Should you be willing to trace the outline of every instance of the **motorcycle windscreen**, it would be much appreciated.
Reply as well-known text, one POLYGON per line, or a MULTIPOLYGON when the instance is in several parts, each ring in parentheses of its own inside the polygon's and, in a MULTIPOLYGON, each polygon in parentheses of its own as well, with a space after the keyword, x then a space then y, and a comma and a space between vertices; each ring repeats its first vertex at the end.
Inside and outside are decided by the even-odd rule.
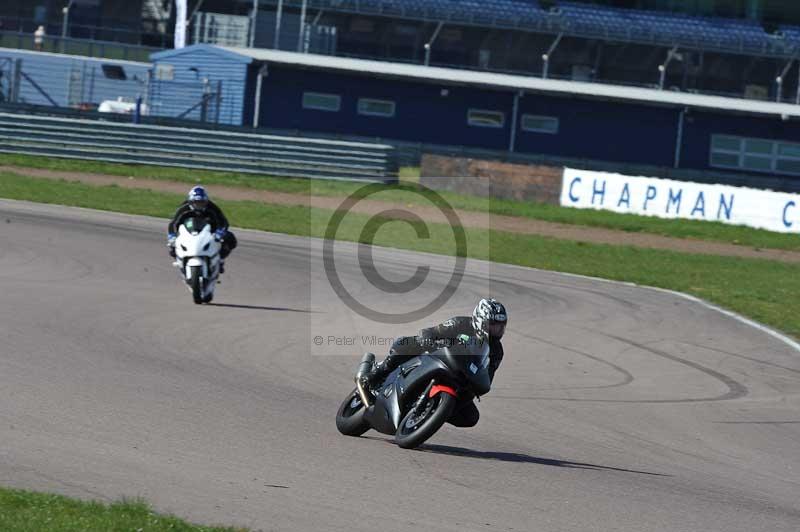
POLYGON ((451 365, 455 364, 459 367, 468 380, 471 390, 477 395, 483 395, 489 392, 491 385, 488 370, 490 350, 487 342, 483 341, 464 342, 459 346, 454 346, 448 350, 450 357, 451 365))
POLYGON ((203 231, 206 226, 210 225, 209 221, 203 217, 189 217, 183 222, 182 226, 186 228, 187 231, 193 234, 197 234, 203 231))
POLYGON ((470 372, 468 375, 468 380, 471 388, 474 393, 479 396, 484 395, 490 391, 491 387, 491 383, 489 373, 487 367, 477 367, 470 364, 470 372), (471 372, 473 368, 475 368, 475 373, 471 372))

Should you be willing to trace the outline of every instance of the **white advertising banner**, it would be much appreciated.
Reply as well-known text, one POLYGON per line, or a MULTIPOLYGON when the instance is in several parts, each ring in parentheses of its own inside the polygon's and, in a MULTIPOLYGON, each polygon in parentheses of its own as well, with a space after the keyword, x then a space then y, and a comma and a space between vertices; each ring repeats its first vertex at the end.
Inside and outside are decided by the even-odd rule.
POLYGON ((174 37, 174 49, 180 49, 185 47, 186 41, 187 0, 176 0, 176 19, 174 37))
POLYGON ((635 177, 612 173, 580 170, 564 168, 560 202, 562 206, 589 209, 607 210, 622 213, 671 218, 712 221, 736 225, 742 225, 784 233, 800 233, 800 194, 785 193, 741 187, 713 184, 707 184, 643 177, 635 177))

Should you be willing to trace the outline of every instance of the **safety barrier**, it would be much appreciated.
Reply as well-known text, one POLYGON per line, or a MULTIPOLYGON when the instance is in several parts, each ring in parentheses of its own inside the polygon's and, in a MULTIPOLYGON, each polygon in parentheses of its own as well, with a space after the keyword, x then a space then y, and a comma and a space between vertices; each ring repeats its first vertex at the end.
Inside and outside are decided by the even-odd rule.
POLYGON ((0 153, 26 154, 100 161, 202 169, 276 176, 390 182, 397 180, 397 162, 393 147, 389 145, 255 134, 214 130, 121 123, 92 120, 0 113, 0 153))

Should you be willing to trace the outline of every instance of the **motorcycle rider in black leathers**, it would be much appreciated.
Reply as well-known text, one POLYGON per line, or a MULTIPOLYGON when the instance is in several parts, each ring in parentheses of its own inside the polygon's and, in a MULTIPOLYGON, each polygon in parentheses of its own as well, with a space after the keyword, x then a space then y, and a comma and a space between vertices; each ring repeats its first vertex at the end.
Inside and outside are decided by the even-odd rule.
POLYGON ((221 242, 220 259, 220 273, 224 273, 224 260, 237 245, 237 240, 234 234, 228 229, 229 224, 227 219, 219 207, 211 200, 203 187, 195 186, 190 191, 185 201, 180 205, 168 226, 168 239, 167 244, 171 257, 175 258, 175 242, 177 235, 177 228, 189 217, 203 216, 211 225, 211 230, 221 242))
MULTIPOLYGON (((495 373, 503 358, 504 353, 501 341, 507 322, 507 313, 505 307, 494 299, 482 299, 475 308, 471 317, 467 316, 454 317, 434 327, 422 329, 417 336, 399 338, 395 340, 386 358, 364 377, 370 389, 378 387, 392 371, 407 361, 426 352, 435 350, 441 345, 455 342, 460 335, 466 335, 490 342, 490 360, 488 368, 490 378, 493 382, 495 373)), ((460 399, 448 422, 458 427, 472 427, 479 421, 479 412, 471 397, 460 399)))

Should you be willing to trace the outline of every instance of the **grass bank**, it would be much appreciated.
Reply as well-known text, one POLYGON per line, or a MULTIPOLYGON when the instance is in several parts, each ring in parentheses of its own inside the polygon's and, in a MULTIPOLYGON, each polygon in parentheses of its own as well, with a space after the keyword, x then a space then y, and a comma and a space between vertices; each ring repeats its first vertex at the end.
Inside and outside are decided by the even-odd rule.
MULTIPOLYGON (((600 211, 574 209, 539 203, 479 198, 443 191, 442 196, 455 208, 566 224, 599 227, 616 230, 729 243, 764 249, 800 250, 800 240, 797 236, 711 222, 680 220, 670 220, 600 211)), ((362 186, 356 183, 321 180, 304 180, 209 171, 201 171, 172 168, 70 160, 19 155, 0 154, 0 164, 61 171, 82 172, 180 182, 188 184, 224 185, 279 192, 328 196, 346 196, 362 186)), ((411 204, 426 203, 415 194, 387 185, 386 191, 373 197, 374 199, 411 204)), ((418 178, 418 172, 405 168, 402 173, 411 182, 418 178)))
MULTIPOLYGON (((690 293, 800 337, 800 277, 795 266, 774 261, 688 254, 632 247, 582 243, 535 236, 467 228, 470 257, 500 262, 632 282, 690 293)), ((171 216, 181 196, 142 190, 132 190, 115 187, 97 187, 69 182, 33 179, 10 174, 0 174, 0 197, 165 217, 171 216)), ((253 202, 221 201, 221 205, 236 226, 304 236, 323 237, 332 211, 294 206, 269 205, 253 202)), ((433 224, 429 226, 431 234, 429 239, 418 239, 408 224, 391 222, 375 235, 374 243, 383 246, 445 254, 453 253, 452 235, 449 226, 433 224)), ((352 214, 345 218, 336 236, 342 240, 359 241, 368 216, 352 214)))
POLYGON ((55 495, 0 488, 0 530, 7 532, 98 532, 121 531, 164 532, 245 532, 244 529, 202 526, 191 524, 176 517, 157 514, 146 504, 140 501, 106 504, 95 502, 86 502, 55 495))

